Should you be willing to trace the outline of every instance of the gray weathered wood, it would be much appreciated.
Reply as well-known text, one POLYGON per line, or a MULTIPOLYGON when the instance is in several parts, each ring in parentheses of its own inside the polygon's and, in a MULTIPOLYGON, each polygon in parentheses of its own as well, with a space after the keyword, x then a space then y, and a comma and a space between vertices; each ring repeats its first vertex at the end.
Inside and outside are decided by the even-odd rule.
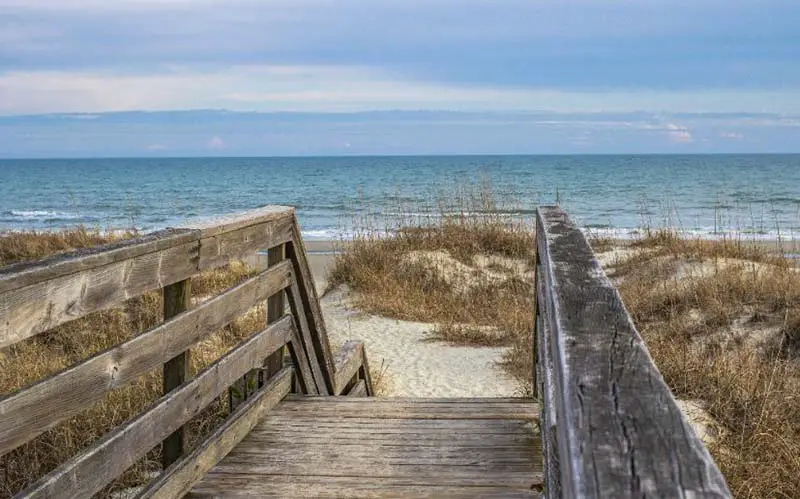
POLYGON ((342 345, 334 360, 335 370, 335 382, 336 389, 334 395, 340 395, 350 382, 358 373, 362 366, 363 360, 363 343, 359 341, 349 341, 342 345))
POLYGON ((16 264, 0 269, 0 348, 13 344, 69 321, 136 296, 193 276, 201 271, 221 266, 254 253, 259 249, 278 245, 290 240, 294 233, 294 212, 292 208, 271 206, 192 226, 158 232, 135 239, 89 249, 80 250, 38 261, 16 264))
POLYGON ((81 363, 0 400, 0 454, 22 444, 66 418, 73 416, 114 389, 121 387, 186 350, 207 335, 232 321, 275 290, 285 288, 291 282, 291 265, 287 262, 278 265, 170 320, 109 350, 100 353, 81 363))
POLYGON ((387 398, 383 399, 339 397, 332 399, 325 397, 291 397, 279 408, 280 414, 290 415, 295 418, 306 416, 313 417, 321 416, 343 418, 361 418, 368 413, 370 418, 405 419, 512 419, 533 420, 538 419, 539 406, 531 401, 507 402, 495 402, 491 399, 462 403, 455 402, 451 403, 428 402, 424 399, 387 398))
POLYGON ((231 226, 215 226, 205 230, 201 230, 199 268, 203 270, 214 268, 242 259, 247 256, 254 254, 259 250, 275 247, 291 240, 292 235, 293 215, 291 211, 282 211, 268 217, 257 217, 250 220, 252 224, 237 228, 240 224, 235 224, 231 226))
POLYGON ((330 394, 326 384, 323 369, 318 360, 316 352, 313 346, 312 334, 308 323, 307 316, 300 293, 298 282, 296 273, 290 287, 287 291, 287 295, 290 308, 292 314, 295 318, 300 335, 301 345, 309 362, 313 376, 312 380, 316 388, 316 394, 326 395, 330 394))
POLYGON ((464 402, 433 399, 413 399, 393 400, 372 398, 328 397, 312 397, 308 399, 292 396, 279 405, 237 446, 194 487, 189 497, 223 496, 244 497, 381 497, 396 494, 426 497, 527 497, 538 492, 542 481, 541 455, 531 419, 513 417, 518 406, 537 409, 533 401, 474 399, 464 402), (444 410, 458 408, 467 419, 388 419, 376 417, 384 407, 403 407, 409 412, 424 413, 429 406, 444 410), (471 413, 481 412, 481 407, 489 404, 495 407, 495 412, 511 414, 509 419, 469 419, 471 413), (339 417, 339 409, 348 407, 360 411, 360 417, 339 417), (313 410, 299 417, 292 407, 306 406, 313 410))
MULTIPOLYGON (((0 348, 18 342, 69 321, 108 307, 146 292, 180 281, 197 272, 197 242, 190 242, 152 252, 144 253, 127 260, 123 260, 38 282, 3 293, 0 298, 0 348)), ((174 238, 182 242, 186 236, 180 235, 174 238)), ((152 241, 147 247, 157 246, 157 241, 152 241)))
MULTIPOLYGON (((191 279, 189 278, 165 287, 163 291, 163 318, 167 320, 191 308, 191 279)), ((165 395, 185 382, 191 377, 190 366, 190 350, 186 350, 170 360, 163 365, 163 394, 165 395)), ((181 427, 166 439, 162 445, 162 467, 166 468, 184 453, 184 428, 181 427)))
POLYGON ((293 326, 293 332, 292 339, 289 345, 289 351, 291 356, 292 364, 295 368, 295 375, 299 384, 300 393, 308 395, 319 395, 317 389, 309 362, 304 348, 302 339, 295 322, 293 326))
POLYGON ((202 442, 196 449, 176 463, 143 490, 138 499, 170 499, 182 497, 189 489, 230 452, 275 405, 289 393, 291 385, 291 368, 284 368, 251 398, 240 405, 224 424, 202 442))
POLYGON ((311 334, 312 345, 315 350, 317 358, 321 366, 327 388, 327 393, 335 394, 335 368, 328 337, 315 286, 307 260, 304 246, 299 227, 295 221, 293 228, 292 241, 286 246, 287 256, 292 262, 302 301, 302 309, 305 313, 311 334))
MULTIPOLYGON (((282 317, 285 309, 284 290, 282 289, 267 298, 267 324, 271 323, 282 317)), ((263 368, 263 376, 268 378, 280 371, 283 368, 284 352, 282 348, 281 351, 276 352, 266 359, 263 368)), ((268 249, 268 268, 279 264, 285 260, 285 243, 268 249)), ((287 240, 290 236, 290 232, 287 228, 287 240)))
POLYGON ((117 428, 91 447, 63 464, 19 495, 26 498, 69 497, 88 497, 97 492, 132 465, 165 437, 185 423, 209 404, 234 381, 250 369, 261 365, 265 356, 277 350, 291 338, 292 319, 287 316, 251 338, 223 356, 184 386, 164 396, 149 410, 133 420, 117 428))
POLYGON ((724 479, 707 450, 679 409, 669 389, 655 366, 618 293, 603 271, 581 231, 559 207, 541 207, 537 216, 537 240, 545 296, 537 297, 552 314, 546 327, 549 340, 546 352, 540 352, 540 362, 552 380, 556 416, 557 444, 563 497, 607 498, 644 497, 706 497, 723 498, 731 496, 724 479))
POLYGON ((145 254, 157 252, 198 240, 198 232, 188 229, 169 229, 151 233, 137 238, 123 240, 109 244, 67 252, 38 260, 13 264, 0 268, 0 293, 92 269, 118 262, 132 259, 145 254))
POLYGON ((363 379, 357 382, 345 395, 353 397, 364 397, 368 396, 366 384, 363 379))

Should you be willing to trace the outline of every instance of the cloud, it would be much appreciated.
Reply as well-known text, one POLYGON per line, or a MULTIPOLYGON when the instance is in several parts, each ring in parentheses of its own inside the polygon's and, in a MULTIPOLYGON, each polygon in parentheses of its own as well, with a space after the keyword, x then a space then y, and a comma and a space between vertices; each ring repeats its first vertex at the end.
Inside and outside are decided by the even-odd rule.
POLYGON ((777 91, 729 91, 709 90, 687 91, 576 91, 553 88, 534 88, 450 83, 419 80, 370 67, 317 65, 310 66, 264 65, 240 65, 223 68, 181 67, 167 68, 152 74, 122 74, 110 72, 19 71, 0 73, 0 115, 44 113, 92 113, 133 110, 226 109, 238 111, 281 111, 342 112, 387 109, 416 110, 553 110, 563 112, 628 112, 645 109, 668 109, 673 112, 772 111, 778 113, 800 113, 800 89, 777 91))
POLYGON ((739 132, 724 131, 719 133, 719 137, 726 139, 735 140, 743 140, 745 135, 739 132))
POLYGON ((158 155, 183 157, 223 154, 233 156, 372 154, 512 154, 717 152, 797 152, 800 145, 800 128, 792 125, 799 117, 762 114, 756 117, 737 113, 707 115, 634 112, 509 112, 487 111, 464 112, 444 111, 378 111, 351 113, 264 113, 196 110, 188 111, 103 113, 90 120, 74 119, 75 115, 40 115, 0 117, 0 157, 94 157, 158 155), (746 136, 748 140, 721 140, 720 135, 733 130, 746 136))
POLYGON ((687 127, 670 123, 666 125, 667 135, 670 141, 676 143, 690 143, 694 141, 692 134, 687 127))
POLYGON ((168 149, 165 145, 155 143, 157 144, 151 144, 146 146, 145 149, 149 151, 159 151, 168 149))
POLYGON ((213 150, 220 150, 225 148, 225 143, 219 136, 213 136, 206 144, 206 148, 213 150))

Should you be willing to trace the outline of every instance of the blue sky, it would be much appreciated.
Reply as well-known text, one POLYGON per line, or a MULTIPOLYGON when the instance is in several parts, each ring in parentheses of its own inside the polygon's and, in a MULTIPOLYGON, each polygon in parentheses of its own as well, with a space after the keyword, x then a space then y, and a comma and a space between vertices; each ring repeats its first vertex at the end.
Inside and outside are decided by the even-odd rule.
POLYGON ((223 155, 669 152, 800 152, 800 3, 795 0, 491 0, 0 0, 0 157, 223 155))

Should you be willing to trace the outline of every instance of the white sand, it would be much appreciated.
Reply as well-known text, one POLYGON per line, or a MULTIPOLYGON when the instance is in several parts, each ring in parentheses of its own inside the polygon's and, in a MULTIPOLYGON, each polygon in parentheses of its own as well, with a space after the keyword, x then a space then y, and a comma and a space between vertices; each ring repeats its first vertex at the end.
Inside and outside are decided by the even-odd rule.
POLYGON ((374 315, 364 314, 354 309, 346 289, 336 289, 321 300, 323 312, 332 346, 337 347, 346 340, 357 339, 364 341, 372 373, 383 372, 386 380, 383 395, 398 397, 500 397, 521 396, 521 391, 517 383, 497 365, 505 348, 471 347, 461 347, 427 340, 427 334, 432 328, 432 324, 396 320, 374 315))

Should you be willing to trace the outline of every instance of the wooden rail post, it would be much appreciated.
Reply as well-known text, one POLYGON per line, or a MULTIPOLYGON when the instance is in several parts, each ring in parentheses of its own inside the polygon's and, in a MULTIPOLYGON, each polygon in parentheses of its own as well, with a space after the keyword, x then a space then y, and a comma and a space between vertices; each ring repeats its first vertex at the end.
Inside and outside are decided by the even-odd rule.
MULTIPOLYGON (((285 353, 287 348, 283 347, 265 359, 264 368, 261 372, 259 380, 259 387, 263 386, 268 379, 279 372, 283 367, 285 353)), ((285 307, 284 291, 280 291, 267 298, 267 323, 268 325, 278 320, 283 316, 285 307)), ((276 265, 284 260, 286 255, 284 243, 268 250, 267 264, 269 268, 276 265)))
MULTIPOLYGON (((191 305, 191 277, 163 287, 163 315, 165 321, 189 309, 191 305)), ((163 395, 168 393, 181 385, 191 377, 190 366, 190 351, 186 350, 163 364, 163 395)), ((162 451, 162 465, 164 469, 180 458, 184 452, 184 427, 182 427, 163 440, 162 451)))

